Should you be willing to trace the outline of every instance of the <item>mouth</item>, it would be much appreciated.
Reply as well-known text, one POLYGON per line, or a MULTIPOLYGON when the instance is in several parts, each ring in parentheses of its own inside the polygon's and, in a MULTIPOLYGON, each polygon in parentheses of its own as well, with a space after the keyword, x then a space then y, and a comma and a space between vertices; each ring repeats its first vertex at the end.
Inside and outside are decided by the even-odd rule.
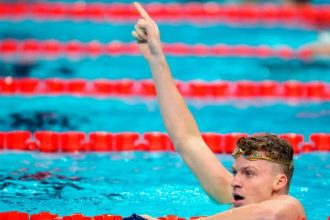
POLYGON ((232 203, 234 207, 237 207, 242 206, 245 198, 241 195, 234 193, 233 194, 233 201, 232 203))

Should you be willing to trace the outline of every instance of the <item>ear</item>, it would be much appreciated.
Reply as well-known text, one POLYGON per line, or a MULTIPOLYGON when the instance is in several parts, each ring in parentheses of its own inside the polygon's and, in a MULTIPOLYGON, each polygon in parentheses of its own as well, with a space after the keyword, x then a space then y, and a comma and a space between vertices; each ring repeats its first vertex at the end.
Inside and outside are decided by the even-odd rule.
POLYGON ((274 191, 278 191, 284 188, 286 188, 287 184, 288 184, 288 180, 286 176, 287 175, 282 174, 278 174, 275 178, 273 186, 274 191))

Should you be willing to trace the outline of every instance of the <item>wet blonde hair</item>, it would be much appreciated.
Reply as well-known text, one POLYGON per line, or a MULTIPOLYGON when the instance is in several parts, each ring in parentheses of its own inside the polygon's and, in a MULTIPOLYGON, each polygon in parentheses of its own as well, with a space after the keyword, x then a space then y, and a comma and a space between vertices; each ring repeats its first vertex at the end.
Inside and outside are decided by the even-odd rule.
POLYGON ((267 133, 261 135, 246 137, 242 137, 238 139, 237 144, 238 150, 239 148, 245 157, 253 156, 254 152, 261 152, 268 158, 270 158, 269 162, 274 162, 277 168, 281 168, 275 170, 279 170, 285 174, 288 180, 287 188, 288 190, 293 174, 294 170, 293 161, 293 156, 294 152, 292 147, 290 143, 286 140, 275 135, 267 133))

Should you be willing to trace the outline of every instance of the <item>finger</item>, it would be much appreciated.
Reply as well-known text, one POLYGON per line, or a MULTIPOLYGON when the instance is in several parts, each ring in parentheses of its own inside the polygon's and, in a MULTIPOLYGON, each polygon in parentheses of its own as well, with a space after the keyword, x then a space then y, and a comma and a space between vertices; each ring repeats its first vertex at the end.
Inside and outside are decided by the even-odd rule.
POLYGON ((139 36, 143 38, 147 38, 147 34, 146 30, 139 27, 140 26, 135 25, 135 31, 139 36))
POLYGON ((146 41, 147 37, 147 36, 143 31, 139 30, 135 30, 135 31, 137 34, 141 39, 145 39, 146 41))
POLYGON ((132 31, 131 33, 134 38, 138 41, 142 39, 137 33, 136 31, 132 31))
POLYGON ((145 20, 143 19, 139 19, 136 24, 138 26, 142 29, 146 29, 147 28, 147 24, 145 20))
POLYGON ((151 18, 147 12, 145 10, 138 2, 135 2, 133 3, 138 12, 143 19, 151 20, 151 18))
POLYGON ((145 38, 141 38, 136 32, 137 31, 132 31, 132 36, 136 39, 137 43, 147 43, 147 40, 145 38))

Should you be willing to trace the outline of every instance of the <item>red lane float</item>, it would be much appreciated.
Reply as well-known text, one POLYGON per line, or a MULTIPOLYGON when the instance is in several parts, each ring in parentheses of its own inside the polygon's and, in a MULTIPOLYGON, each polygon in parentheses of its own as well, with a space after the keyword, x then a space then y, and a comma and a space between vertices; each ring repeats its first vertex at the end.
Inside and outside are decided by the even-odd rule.
POLYGON ((57 214, 53 214, 49 212, 41 212, 37 214, 34 214, 30 215, 30 220, 50 220, 57 219, 59 216, 57 214))
POLYGON ((199 98, 209 96, 211 93, 211 86, 207 83, 204 81, 199 81, 195 80, 187 83, 187 87, 185 91, 182 91, 185 96, 191 97, 195 97, 199 98))
POLYGON ((8 77, 4 78, 1 78, 0 81, 0 89, 1 93, 6 94, 12 94, 18 91, 18 89, 17 80, 12 78, 13 77, 8 77))
POLYGON ((44 90, 46 94, 59 94, 64 92, 65 90, 65 82, 67 82, 63 79, 48 79, 44 80, 44 90))
POLYGON ((60 147, 60 143, 59 134, 58 132, 48 131, 37 131, 34 133, 34 137, 36 141, 37 146, 39 146, 39 150, 42 152, 55 152, 59 151, 60 147))
POLYGON ((113 150, 116 151, 125 151, 144 150, 140 148, 142 147, 141 146, 138 142, 140 137, 139 133, 133 132, 125 132, 123 133, 115 134, 114 137, 114 143, 113 150))
MULTIPOLYGON (((93 57, 104 55, 114 56, 125 55, 141 55, 136 44, 137 43, 125 43, 116 41, 105 44, 95 41, 84 43, 78 41, 60 42, 56 40, 46 40, 44 41, 32 39, 22 40, 7 39, 0 41, 0 56, 4 58, 17 57, 17 56, 28 59, 52 59, 64 56, 75 59, 86 56, 93 57)), ((163 47, 166 54, 176 56, 202 56, 231 57, 250 57, 263 59, 268 58, 295 59, 310 59, 313 57, 311 49, 294 49, 287 46, 285 47, 272 48, 261 45, 262 46, 255 46, 243 45, 233 46, 220 44, 218 45, 205 45, 201 44, 191 45, 180 43, 165 44, 164 42, 163 47)))
MULTIPOLYGON (((309 82, 289 81, 282 82, 270 81, 261 81, 257 82, 251 81, 239 81, 235 82, 221 81, 213 81, 209 82, 203 81, 197 81, 183 82, 177 81, 176 85, 182 95, 189 98, 206 99, 220 100, 227 99, 252 99, 257 98, 264 99, 305 101, 330 101, 330 84, 324 82, 314 81, 309 82)), ((124 97, 128 96, 151 97, 156 97, 156 90, 154 84, 151 80, 142 80, 136 81, 127 79, 117 80, 99 79, 92 81, 88 81, 84 79, 66 79, 50 78, 46 79, 28 78, 19 78, 17 79, 10 77, 0 78, 0 95, 24 95, 28 96, 39 95, 62 95, 85 96, 99 97, 120 96, 124 97)))
POLYGON ((166 133, 154 132, 143 133, 143 139, 146 141, 144 150, 149 151, 175 151, 173 144, 166 133))
POLYGON ((91 219, 98 220, 122 220, 123 217, 118 215, 110 215, 105 214, 101 215, 95 216, 91 219))
POLYGON ((0 149, 6 148, 5 147, 5 133, 4 132, 0 132, 0 149))
POLYGON ((304 96, 306 91, 306 87, 305 85, 300 83, 301 82, 293 81, 286 81, 288 82, 284 82, 283 87, 283 94, 285 97, 296 98, 300 98, 304 96))
POLYGON ((60 133, 60 141, 61 151, 64 152, 74 152, 85 151, 85 145, 83 145, 85 141, 86 137, 86 134, 83 132, 73 131, 69 131, 71 132, 66 132, 60 133))
POLYGON ((91 84, 92 89, 94 94, 97 95, 105 96, 114 95, 124 95, 122 96, 136 94, 133 92, 137 91, 133 88, 136 84, 137 83, 132 80, 127 79, 113 80, 102 79, 98 80, 94 80, 91 84))
POLYGON ((30 94, 32 94, 31 95, 36 93, 39 86, 40 81, 38 79, 34 78, 25 78, 23 79, 17 79, 17 88, 19 92, 19 93, 30 94))
POLYGON ((307 97, 311 98, 316 99, 319 97, 325 96, 327 93, 327 91, 326 84, 325 84, 321 82, 317 82, 313 81, 315 82, 311 82, 307 84, 306 85, 306 89, 307 97))
POLYGON ((87 90, 87 81, 83 79, 74 79, 68 80, 62 79, 55 78, 51 79, 47 79, 43 81, 43 85, 41 85, 43 91, 47 94, 53 94, 53 95, 66 93, 80 95, 84 95, 87 90))
POLYGON ((279 91, 280 87, 279 87, 277 82, 275 81, 265 80, 267 81, 263 81, 257 86, 259 86, 258 91, 259 89, 259 95, 262 97, 278 97, 280 93, 279 91))
POLYGON ((258 92, 258 84, 252 81, 239 81, 236 83, 236 87, 235 92, 236 90, 235 96, 238 97, 254 97, 259 95, 258 92))
POLYGON ((151 97, 149 96, 153 97, 156 96, 156 89, 154 84, 152 80, 144 80, 140 81, 140 92, 138 94, 142 96, 151 97))
POLYGON ((28 213, 15 211, 12 211, 8 212, 1 212, 0 215, 0 220, 29 220, 29 216, 28 213))
POLYGON ((92 132, 90 133, 89 134, 90 148, 88 148, 92 151, 111 151, 113 146, 114 140, 114 136, 112 133, 106 132, 92 132))
POLYGON ((311 142, 314 144, 316 149, 322 151, 330 151, 330 134, 326 133, 320 133, 316 134, 312 134, 310 137, 311 142))
MULTIPOLYGON (((5 150, 11 150, 38 151, 48 153, 62 152, 67 153, 96 151, 95 152, 133 151, 175 151, 173 144, 166 133, 158 132, 147 132, 142 134, 135 132, 130 132, 116 133, 96 131, 88 134, 78 131, 61 132, 47 131, 37 131, 33 134, 28 131, 10 131, 8 132, 0 132, 0 149, 5 150)), ((303 135, 292 133, 279 134, 279 136, 287 140, 292 144, 295 154, 306 152, 319 151, 330 151, 330 134, 326 133, 314 133, 310 135, 309 140, 305 141, 303 135)), ((207 133, 202 133, 202 137, 211 150, 215 153, 224 153, 231 154, 236 147, 236 143, 239 138, 249 136, 244 133, 236 133, 222 134, 209 132, 207 133)))
POLYGON ((203 139, 210 149, 215 153, 224 153, 223 139, 223 135, 215 133, 203 133, 202 136, 203 139))
MULTIPOLYGON (((245 4, 235 5, 231 4, 203 3, 195 3, 167 3, 169 4, 155 3, 145 4, 146 9, 154 19, 162 21, 177 22, 181 21, 222 23, 247 24, 261 23, 264 24, 278 24, 289 25, 296 24, 315 27, 325 27, 330 25, 330 5, 310 5, 296 6, 292 5, 256 4, 245 4)), ((25 19, 48 20, 71 20, 80 21, 84 20, 101 21, 112 21, 131 22, 137 19, 138 15, 132 4, 116 3, 107 4, 103 3, 92 3, 88 4, 83 2, 67 3, 56 2, 56 3, 47 2, 25 3, 0 3, 0 19, 7 19, 20 20, 25 19)))
POLYGON ((72 79, 74 80, 70 80, 70 82, 67 82, 67 89, 66 89, 69 93, 78 94, 84 94, 87 89, 87 80, 81 79, 72 79))
POLYGON ((224 98, 230 96, 230 90, 231 84, 229 82, 225 81, 212 81, 214 82, 210 82, 211 92, 211 97, 224 98))
POLYGON ((7 149, 12 150, 29 150, 28 147, 28 140, 31 139, 32 135, 31 132, 27 131, 11 131, 5 133, 5 145, 7 149))

